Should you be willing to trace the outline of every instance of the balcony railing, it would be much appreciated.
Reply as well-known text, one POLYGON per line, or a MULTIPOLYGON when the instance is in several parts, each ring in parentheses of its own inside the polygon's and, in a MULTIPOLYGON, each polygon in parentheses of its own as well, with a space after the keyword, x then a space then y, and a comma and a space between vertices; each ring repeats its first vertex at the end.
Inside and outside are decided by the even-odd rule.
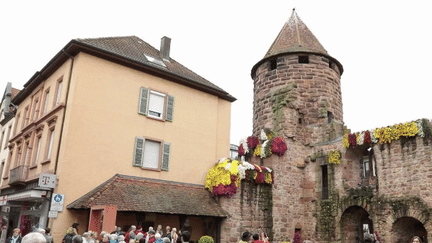
POLYGON ((24 165, 20 165, 10 170, 10 171, 9 185, 14 185, 25 184, 25 180, 27 179, 28 171, 28 166, 24 165))

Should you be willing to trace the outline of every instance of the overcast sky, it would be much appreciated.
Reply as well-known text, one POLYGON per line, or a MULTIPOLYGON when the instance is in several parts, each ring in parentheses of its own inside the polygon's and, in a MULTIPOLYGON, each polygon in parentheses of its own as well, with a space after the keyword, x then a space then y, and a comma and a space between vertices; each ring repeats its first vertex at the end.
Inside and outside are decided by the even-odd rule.
POLYGON ((331 56, 340 61, 345 69, 341 79, 344 116, 345 124, 354 132, 422 118, 432 118, 431 98, 432 40, 431 28, 432 20, 430 1, 328 1, 185 1, 116 1, 75 1, 0 1, 0 24, 1 28, 0 49, 0 88, 2 94, 7 82, 12 82, 14 88, 21 89, 34 73, 42 69, 51 58, 72 39, 136 35, 159 50, 161 36, 171 37, 171 57, 203 77, 227 91, 238 99, 232 104, 231 129, 231 143, 238 144, 239 139, 252 134, 252 110, 253 84, 250 74, 252 66, 262 59, 295 8, 299 16, 314 34, 331 56))

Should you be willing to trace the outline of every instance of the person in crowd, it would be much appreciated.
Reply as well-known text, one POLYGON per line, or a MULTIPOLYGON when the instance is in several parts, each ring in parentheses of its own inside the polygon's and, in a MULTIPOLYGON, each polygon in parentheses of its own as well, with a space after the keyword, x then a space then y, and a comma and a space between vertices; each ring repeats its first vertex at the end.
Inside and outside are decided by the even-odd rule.
POLYGON ((73 243, 82 243, 83 241, 83 240, 82 236, 78 235, 75 235, 72 240, 73 243))
POLYGON ((253 241, 254 239, 253 243, 264 243, 264 241, 260 240, 260 235, 258 234, 253 234, 253 241))
POLYGON ((171 240, 170 236, 171 238, 171 230, 170 226, 166 226, 166 231, 164 236, 162 237, 166 237, 170 239, 171 240))
POLYGON ((110 234, 108 235, 110 239, 109 242, 112 243, 118 243, 117 240, 117 234, 113 233, 115 234, 110 234))
POLYGON ((132 225, 129 229, 125 236, 125 241, 128 242, 131 240, 129 239, 135 239, 136 235, 135 234, 136 226, 134 225, 132 225))
POLYGON ((140 233, 144 234, 144 232, 142 228, 142 226, 137 226, 137 228, 135 232, 135 235, 138 235, 140 233))
POLYGON ((123 235, 119 235, 118 238, 118 242, 121 243, 126 243, 124 239, 125 239, 125 236, 123 235))
POLYGON ((75 229, 76 233, 75 231, 75 234, 78 234, 79 230, 78 232, 78 228, 79 224, 77 223, 73 223, 71 227, 75 229))
POLYGON ((162 225, 158 225, 157 230, 156 228, 156 233, 159 233, 162 237, 163 234, 162 225))
POLYGON ((90 243, 91 237, 91 233, 89 232, 84 232, 82 235, 82 242, 85 243, 90 243))
POLYGON ((21 242, 24 243, 46 243, 46 241, 45 236, 38 232, 33 232, 28 234, 23 237, 21 242))
POLYGON ((141 242, 141 241, 143 238, 145 243, 145 238, 143 232, 142 234, 141 232, 137 234, 135 239, 137 242, 141 242))
POLYGON ((19 228, 15 228, 13 231, 13 235, 5 240, 5 243, 21 243, 22 239, 22 237, 20 235, 20 230, 19 228))
POLYGON ((75 235, 76 235, 75 230, 73 227, 69 227, 66 234, 63 238, 62 243, 72 243, 72 240, 75 235))
POLYGON ((419 236, 415 236, 411 239, 410 243, 422 243, 422 241, 420 237, 419 236))
POLYGON ((178 238, 177 230, 176 228, 172 228, 171 233, 171 238, 170 236, 171 242, 172 243, 176 243, 178 238))
POLYGON ((145 236, 145 243, 148 243, 149 239, 149 232, 151 231, 155 231, 152 229, 154 228, 150 226, 146 235, 145 236))
POLYGON ((182 243, 182 238, 181 235, 182 237, 182 232, 180 228, 178 231, 178 237, 176 243, 182 243))
POLYGON ((163 243, 171 243, 171 240, 167 237, 165 237, 161 240, 163 240, 163 243))
POLYGON ((98 239, 98 235, 97 232, 95 232, 91 231, 90 234, 91 238, 89 242, 90 243, 98 243, 100 242, 96 239, 98 239))
POLYGON ((189 243, 191 235, 190 232, 187 231, 183 231, 181 235, 182 241, 184 243, 189 243))
POLYGON ((106 233, 104 234, 101 233, 102 241, 102 243, 109 243, 110 241, 109 234, 106 233))
POLYGON ((252 239, 253 241, 252 235, 253 234, 247 231, 243 233, 241 237, 241 241, 240 239, 239 243, 249 243, 252 239))
POLYGON ((156 240, 155 236, 156 232, 153 230, 149 230, 148 235, 149 238, 147 243, 154 243, 156 240))
POLYGON ((45 227, 45 232, 44 237, 45 235, 46 241, 48 243, 54 243, 53 238, 50 233, 51 229, 47 227, 46 229, 45 227))

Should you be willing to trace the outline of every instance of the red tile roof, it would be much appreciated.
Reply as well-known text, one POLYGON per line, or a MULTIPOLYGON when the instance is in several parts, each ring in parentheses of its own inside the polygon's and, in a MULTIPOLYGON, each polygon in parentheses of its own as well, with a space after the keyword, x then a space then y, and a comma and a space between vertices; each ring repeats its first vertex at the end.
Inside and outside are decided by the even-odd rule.
POLYGON ((203 216, 227 217, 228 215, 211 195, 203 186, 176 182, 128 176, 116 174, 115 176, 100 185, 91 191, 68 205, 67 209, 87 209, 96 205, 117 205, 117 211, 137 211, 157 213, 194 215, 203 216))

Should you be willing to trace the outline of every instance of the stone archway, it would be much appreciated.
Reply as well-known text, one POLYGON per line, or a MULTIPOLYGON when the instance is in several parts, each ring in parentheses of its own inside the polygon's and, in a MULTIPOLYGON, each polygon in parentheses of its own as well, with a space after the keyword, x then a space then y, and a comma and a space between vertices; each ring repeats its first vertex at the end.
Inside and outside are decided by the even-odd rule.
POLYGON ((412 217, 403 217, 399 218, 393 223, 391 235, 392 235, 392 242, 395 243, 402 243, 409 242, 410 239, 414 236, 419 236, 423 239, 423 243, 427 243, 427 232, 422 222, 412 217))
POLYGON ((341 217, 340 224, 340 230, 341 238, 342 242, 346 243, 359 242, 363 242, 364 236, 364 229, 368 229, 369 233, 373 233, 374 232, 372 220, 370 219, 369 214, 365 209, 359 206, 349 206, 343 213, 341 217))

